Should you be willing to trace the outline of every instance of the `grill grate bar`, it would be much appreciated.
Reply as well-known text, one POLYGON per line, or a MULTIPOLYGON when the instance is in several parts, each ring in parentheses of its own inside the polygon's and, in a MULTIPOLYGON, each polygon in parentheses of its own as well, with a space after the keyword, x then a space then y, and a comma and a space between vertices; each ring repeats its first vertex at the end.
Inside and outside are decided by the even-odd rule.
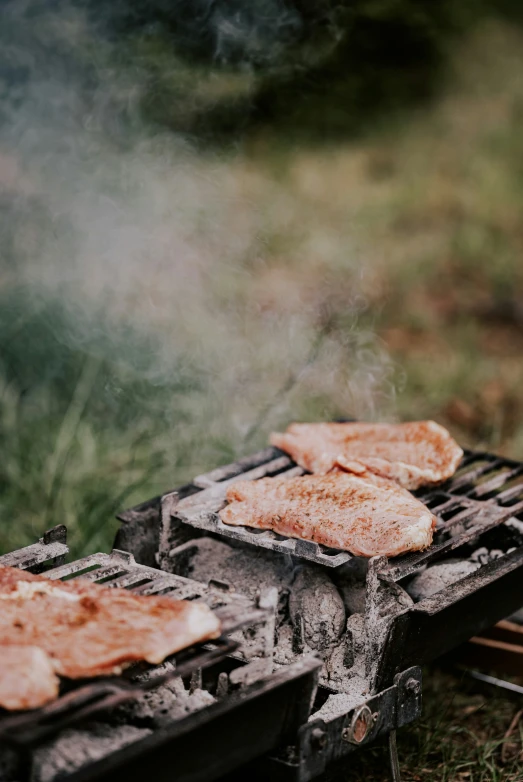
POLYGON ((289 457, 281 456, 264 464, 258 466, 247 472, 236 475, 226 480, 219 482, 208 482, 205 489, 198 493, 190 495, 179 502, 179 506, 184 507, 196 506, 219 499, 224 499, 227 487, 240 480, 256 480, 273 475, 275 473, 283 473, 277 477, 292 477, 298 474, 303 474, 304 470, 300 467, 296 467, 289 457), (286 471, 286 468, 292 468, 286 471))
POLYGON ((497 474, 491 479, 475 487, 475 488, 470 494, 476 498, 480 498, 501 487, 513 478, 523 474, 523 469, 519 466, 511 470, 506 470, 497 474))
POLYGON ((168 594, 177 599, 188 599, 198 597, 200 593, 195 589, 195 584, 182 586, 175 588, 169 578, 153 580, 150 584, 144 584, 133 589, 137 594, 150 595, 168 594))
MULTIPOLYGON (((203 488, 207 488, 226 480, 245 473, 259 466, 282 456, 282 452, 278 449, 272 446, 256 453, 229 464, 216 468, 209 472, 196 477, 192 482, 196 486, 203 488)), ((289 463, 290 459, 286 457, 289 463)))
POLYGON ((97 568, 88 572, 79 574, 84 580, 96 583, 112 576, 116 577, 116 576, 125 572, 125 569, 120 562, 119 564, 102 567, 97 568))
POLYGON ((456 527, 460 525, 468 522, 478 515, 478 513, 484 510, 483 506, 478 507, 478 505, 469 500, 464 508, 465 503, 463 502, 456 503, 456 514, 447 520, 442 520, 442 524, 439 530, 448 534, 456 527))
POLYGON ((50 565, 58 565, 62 563, 69 550, 66 541, 66 529, 62 524, 47 531, 41 539, 36 543, 0 556, 0 565, 13 567, 34 572, 40 572, 50 565))
POLYGON ((496 499, 495 497, 497 503, 502 505, 507 502, 511 500, 520 496, 523 492, 523 480, 522 482, 501 492, 497 494, 496 499))
POLYGON ((494 504, 484 505, 475 513, 471 510, 467 510, 474 523, 462 533, 434 544, 424 551, 403 555, 392 561, 380 574, 385 580, 398 581, 415 572, 421 567, 430 563, 444 555, 472 541, 484 532, 494 528, 510 518, 517 513, 523 510, 523 501, 517 506, 505 509, 499 507, 494 504))
POLYGON ((247 527, 225 525, 221 520, 216 510, 211 510, 197 506, 186 510, 178 505, 173 508, 172 512, 176 520, 194 527, 242 542, 247 543, 283 554, 291 555, 329 567, 338 567, 351 559, 352 555, 347 552, 327 548, 314 542, 295 538, 288 538, 278 535, 270 530, 258 530, 247 527))
POLYGON ((105 584, 115 588, 125 588, 127 589, 132 588, 133 592, 139 585, 143 585, 145 581, 146 585, 151 583, 151 578, 144 574, 134 572, 111 580, 110 582, 105 584))
POLYGON ((430 510, 437 518, 437 526, 438 530, 450 530, 455 524, 463 521, 478 511, 478 505, 467 498, 457 497, 453 497, 440 505, 435 506, 429 505, 430 510))
POLYGON ((488 454, 483 453, 479 454, 473 453, 470 458, 466 455, 461 464, 459 470, 478 461, 483 462, 474 468, 469 469, 452 478, 444 485, 448 491, 455 491, 471 483, 484 474, 495 469, 503 464, 503 460, 498 457, 488 454))
MULTIPOLYGON (((115 549, 111 554, 97 553, 71 563, 63 565, 48 572, 46 576, 54 580, 79 577, 94 581, 108 575, 119 573, 118 577, 103 584, 110 588, 124 586, 141 595, 165 594, 175 599, 199 599, 205 602, 214 610, 225 605, 229 605, 236 624, 244 622, 250 624, 252 612, 252 601, 241 595, 234 593, 224 593, 197 581, 138 564, 132 555, 115 549), (100 565, 100 568, 85 573, 86 568, 100 565), (138 584, 133 589, 133 583, 138 584)), ((258 622, 266 620, 266 613, 260 609, 258 613, 258 622)), ((224 625, 224 632, 229 632, 229 628, 224 625)))
POLYGON ((438 515, 449 510, 460 503, 460 499, 452 496, 451 497, 447 496, 443 498, 443 502, 432 504, 430 496, 423 498, 423 502, 428 506, 434 515, 438 515))
MULTIPOLYGON (((421 567, 473 540, 483 533, 497 526, 519 512, 523 499, 523 483, 503 490, 504 484, 523 474, 523 464, 488 453, 466 451, 457 476, 438 488, 433 488, 426 492, 416 492, 416 496, 427 505, 438 519, 436 541, 425 551, 406 554, 392 560, 385 572, 388 579, 397 580, 411 574, 421 567), (482 499, 501 488, 493 499, 482 499), (486 477, 483 483, 476 486, 474 482, 486 477), (514 498, 517 503, 507 505, 514 498)), ((255 480, 269 474, 276 464, 280 468, 281 450, 268 448, 252 456, 209 472, 198 479, 206 489, 182 501, 166 504, 165 509, 170 511, 163 516, 205 531, 253 545, 321 564, 328 567, 338 567, 353 558, 348 552, 326 548, 310 541, 289 538, 267 531, 226 525, 221 522, 218 513, 225 503, 225 487, 234 481, 241 479, 255 480)), ((289 466, 280 476, 289 477, 307 472, 283 456, 289 466)), ((172 495, 164 495, 166 503, 172 495)))
POLYGON ((89 573, 83 572, 93 567, 106 565, 111 563, 130 562, 135 560, 129 555, 125 558, 120 557, 114 550, 111 555, 103 554, 93 554, 72 562, 63 564, 53 569, 46 573, 46 577, 52 579, 60 579, 81 576, 89 579, 89 573))

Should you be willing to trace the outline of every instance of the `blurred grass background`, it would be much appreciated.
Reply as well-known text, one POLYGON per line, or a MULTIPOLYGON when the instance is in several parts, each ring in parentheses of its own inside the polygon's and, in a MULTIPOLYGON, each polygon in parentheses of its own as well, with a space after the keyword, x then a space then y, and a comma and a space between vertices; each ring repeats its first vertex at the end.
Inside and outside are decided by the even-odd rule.
MULTIPOLYGON (((30 543, 50 525, 66 523, 74 556, 110 549, 115 531, 114 512, 172 488, 195 474, 264 444, 269 430, 290 420, 351 414, 404 419, 433 418, 448 427, 461 443, 523 459, 523 33, 517 6, 471 2, 450 13, 446 4, 360 3, 341 45, 309 69, 302 66, 260 75, 255 69, 211 68, 199 59, 183 59, 171 49, 166 31, 132 31, 107 60, 102 48, 74 55, 95 61, 103 76, 135 70, 147 86, 140 96, 140 118, 165 134, 189 134, 198 154, 198 180, 216 182, 226 210, 191 216, 193 236, 205 235, 207 220, 221 221, 227 235, 249 237, 210 256, 202 274, 212 294, 191 313, 191 298, 169 319, 144 266, 143 285, 160 316, 143 329, 139 298, 118 306, 115 289, 79 310, 60 286, 39 290, 25 270, 53 251, 56 235, 67 235, 67 226, 46 199, 45 185, 24 178, 22 163, 11 150, 0 149, 0 551, 30 543), (166 372, 156 371, 166 340, 175 342, 183 320, 194 318, 199 332, 170 355, 166 372), (220 324, 203 314, 220 310, 220 324), (201 358, 206 344, 215 358, 201 358), (293 350, 301 358, 289 366, 293 350)), ((499 746, 513 710, 506 702, 495 709, 461 695, 454 680, 430 677, 425 721, 400 736, 404 779, 479 782, 523 779, 518 747, 506 768, 499 766, 499 746)), ((382 756, 376 750, 372 779, 386 779, 382 756)), ((354 763, 354 778, 369 778, 369 765, 354 763)))
MULTIPOLYGON (((3 551, 29 542, 51 524, 67 523, 74 554, 111 547, 114 511, 172 487, 198 471, 264 443, 270 427, 294 417, 370 413, 358 397, 339 390, 353 383, 374 397, 370 415, 407 418, 432 417, 449 427, 461 443, 523 458, 523 308, 522 302, 523 110, 523 31, 513 18, 484 10, 456 34, 455 24, 433 29, 422 13, 418 27, 410 23, 410 5, 392 22, 412 48, 398 58, 397 51, 368 53, 381 25, 390 33, 390 4, 369 3, 356 53, 337 52, 312 71, 283 77, 279 96, 277 78, 183 62, 168 48, 164 34, 132 34, 111 61, 112 72, 138 64, 148 86, 141 97, 143 115, 173 132, 190 129, 200 150, 198 177, 214 177, 231 208, 219 217, 227 233, 253 232, 234 257, 219 265, 212 284, 213 302, 243 335, 237 360, 260 392, 240 431, 231 431, 231 401, 222 422, 214 401, 220 362, 229 364, 227 344, 218 349, 218 366, 211 369, 186 345, 163 377, 147 371, 157 353, 155 330, 141 330, 131 305, 109 322, 115 291, 87 310, 78 310, 61 290, 37 296, 22 269, 53 253, 55 237, 68 232, 46 204, 45 187, 27 185, 12 159, 4 155, 0 166, 2 258, 0 287, 0 547, 3 551), (314 363, 316 331, 336 362, 339 344, 348 345, 355 359, 333 383, 301 382, 300 367, 288 377, 285 352, 272 366, 263 351, 277 355, 277 329, 263 334, 267 321, 305 316, 313 336, 302 361, 314 363), (275 389, 288 388, 293 389, 278 418, 263 415, 279 402, 275 389), (357 334, 372 335, 368 348, 391 356, 370 360, 357 334), (209 142, 211 127, 221 131, 209 142)), ((200 340, 214 342, 214 323, 202 317, 200 340)), ((241 380, 227 391, 241 393, 241 380)), ((316 376, 331 371, 320 363, 316 376)))

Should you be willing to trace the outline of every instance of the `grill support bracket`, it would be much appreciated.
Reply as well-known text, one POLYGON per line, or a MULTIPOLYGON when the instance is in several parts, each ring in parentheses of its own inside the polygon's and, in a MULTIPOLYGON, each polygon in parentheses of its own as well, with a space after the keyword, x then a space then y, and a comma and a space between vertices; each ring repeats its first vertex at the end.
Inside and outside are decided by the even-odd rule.
POLYGON ((300 729, 294 758, 291 762, 283 758, 273 757, 270 762, 275 772, 275 779, 288 778, 295 782, 307 782, 324 773, 327 767, 347 756, 360 747, 368 745, 380 736, 387 735, 417 719, 421 715, 422 701, 422 676, 421 669, 415 666, 405 670, 396 676, 392 685, 379 693, 359 703, 348 711, 334 716, 328 721, 322 719, 309 721, 300 729))

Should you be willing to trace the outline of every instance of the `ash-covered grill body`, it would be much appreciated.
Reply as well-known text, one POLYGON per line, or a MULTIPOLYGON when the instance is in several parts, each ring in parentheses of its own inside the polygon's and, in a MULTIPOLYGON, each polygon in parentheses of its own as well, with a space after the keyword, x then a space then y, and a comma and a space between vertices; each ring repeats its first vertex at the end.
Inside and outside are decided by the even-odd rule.
MULTIPOLYGON (((139 529, 145 522, 155 547, 136 549, 137 556, 155 556, 163 569, 190 577, 225 582, 228 588, 254 597, 262 582, 278 589, 278 598, 274 656, 275 665, 288 665, 311 653, 321 657, 320 692, 308 724, 300 734, 292 773, 301 781, 312 778, 356 745, 346 739, 354 713, 368 701, 396 686, 396 697, 410 705, 406 712, 415 716, 420 706, 418 684, 403 689, 405 671, 411 670, 410 679, 419 683, 418 666, 438 656, 520 607, 523 572, 523 464, 488 454, 467 452, 455 476, 441 486, 415 493, 439 520, 430 548, 390 559, 381 556, 366 560, 310 542, 286 538, 273 532, 224 525, 217 514, 223 505, 226 487, 236 480, 303 474, 303 470, 276 448, 269 449, 195 478, 191 484, 122 515, 121 539, 140 539, 139 529), (325 745, 320 754, 314 752, 313 730, 325 732, 325 745)), ((372 727, 364 735, 363 745, 375 737, 379 730, 372 727)), ((274 759, 279 769, 290 765, 284 758, 274 759)))
POLYGON ((273 675, 274 620, 276 592, 264 591, 254 600, 238 594, 227 594, 219 585, 211 586, 138 564, 130 553, 116 550, 110 555, 96 554, 68 564, 63 563, 67 550, 63 528, 49 532, 39 543, 2 558, 2 564, 42 571, 46 566, 59 565, 44 572, 47 578, 58 581, 78 577, 146 595, 162 595, 206 602, 222 620, 222 638, 178 652, 160 666, 137 664, 127 670, 124 676, 65 684, 57 701, 38 710, 16 714, 0 714, 0 779, 9 782, 50 782, 55 779, 144 780, 152 762, 161 764, 156 779, 170 779, 174 763, 180 780, 198 778, 213 758, 211 749, 205 754, 194 752, 194 744, 205 743, 205 736, 224 730, 219 757, 215 757, 212 778, 278 745, 290 731, 294 734, 309 714, 309 702, 315 687, 317 662, 305 660, 283 675, 273 675), (241 724, 266 708, 271 709, 272 729, 249 744, 241 732, 241 724))
POLYGON ((141 780, 154 772, 155 780, 213 780, 254 758, 266 758, 247 771, 254 780, 259 769, 266 778, 308 782, 349 753, 419 717, 421 706, 421 665, 518 608, 523 578, 523 465, 486 454, 466 454, 461 468, 449 483, 418 495, 439 520, 431 548, 389 560, 381 556, 367 560, 305 541, 287 539, 271 532, 222 526, 218 514, 229 481, 302 473, 287 456, 272 448, 199 477, 186 486, 123 514, 116 550, 110 555, 97 554, 64 566, 65 538, 55 531, 29 550, 9 554, 7 564, 43 571, 47 563, 56 566, 45 575, 56 578, 83 577, 147 594, 169 594, 182 599, 204 599, 221 617, 227 636, 211 646, 190 650, 163 665, 133 671, 133 675, 82 686, 62 695, 55 709, 17 724, 17 716, 0 719, 0 778, 9 781, 52 782, 59 778, 71 782, 141 780), (20 747, 33 762, 20 766, 20 747))

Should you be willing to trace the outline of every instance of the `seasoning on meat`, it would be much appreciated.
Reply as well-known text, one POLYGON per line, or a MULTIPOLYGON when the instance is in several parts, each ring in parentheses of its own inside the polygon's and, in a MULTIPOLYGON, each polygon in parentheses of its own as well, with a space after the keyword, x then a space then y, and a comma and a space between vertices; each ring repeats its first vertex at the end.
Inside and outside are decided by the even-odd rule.
POLYGON ((168 597, 140 596, 123 589, 103 587, 80 578, 69 582, 55 581, 10 567, 0 567, 0 636, 2 643, 38 647, 44 650, 51 658, 55 672, 63 677, 78 678, 119 673, 124 665, 137 660, 144 660, 154 664, 162 662, 167 656, 194 643, 217 637, 220 632, 220 622, 207 605, 199 602, 178 601, 168 597))
POLYGON ((59 680, 54 671, 53 662, 42 649, 34 646, 0 645, 0 707, 9 710, 22 710, 38 708, 53 700, 58 696, 59 686, 59 680))
POLYGON ((311 540, 326 546, 350 551, 354 554, 369 557, 376 555, 395 556, 403 552, 423 549, 431 545, 436 519, 419 500, 393 482, 374 475, 357 476, 337 470, 325 475, 309 475, 292 478, 268 478, 255 481, 239 481, 229 486, 227 493, 228 505, 219 512, 223 523, 269 529, 286 536, 311 540))
POLYGON ((313 473, 326 473, 336 466, 356 474, 369 471, 393 480, 411 491, 425 485, 435 485, 454 475, 464 453, 445 428, 432 421, 423 421, 396 424, 340 423, 291 424, 285 433, 272 433, 270 443, 285 451, 301 466, 313 473))

